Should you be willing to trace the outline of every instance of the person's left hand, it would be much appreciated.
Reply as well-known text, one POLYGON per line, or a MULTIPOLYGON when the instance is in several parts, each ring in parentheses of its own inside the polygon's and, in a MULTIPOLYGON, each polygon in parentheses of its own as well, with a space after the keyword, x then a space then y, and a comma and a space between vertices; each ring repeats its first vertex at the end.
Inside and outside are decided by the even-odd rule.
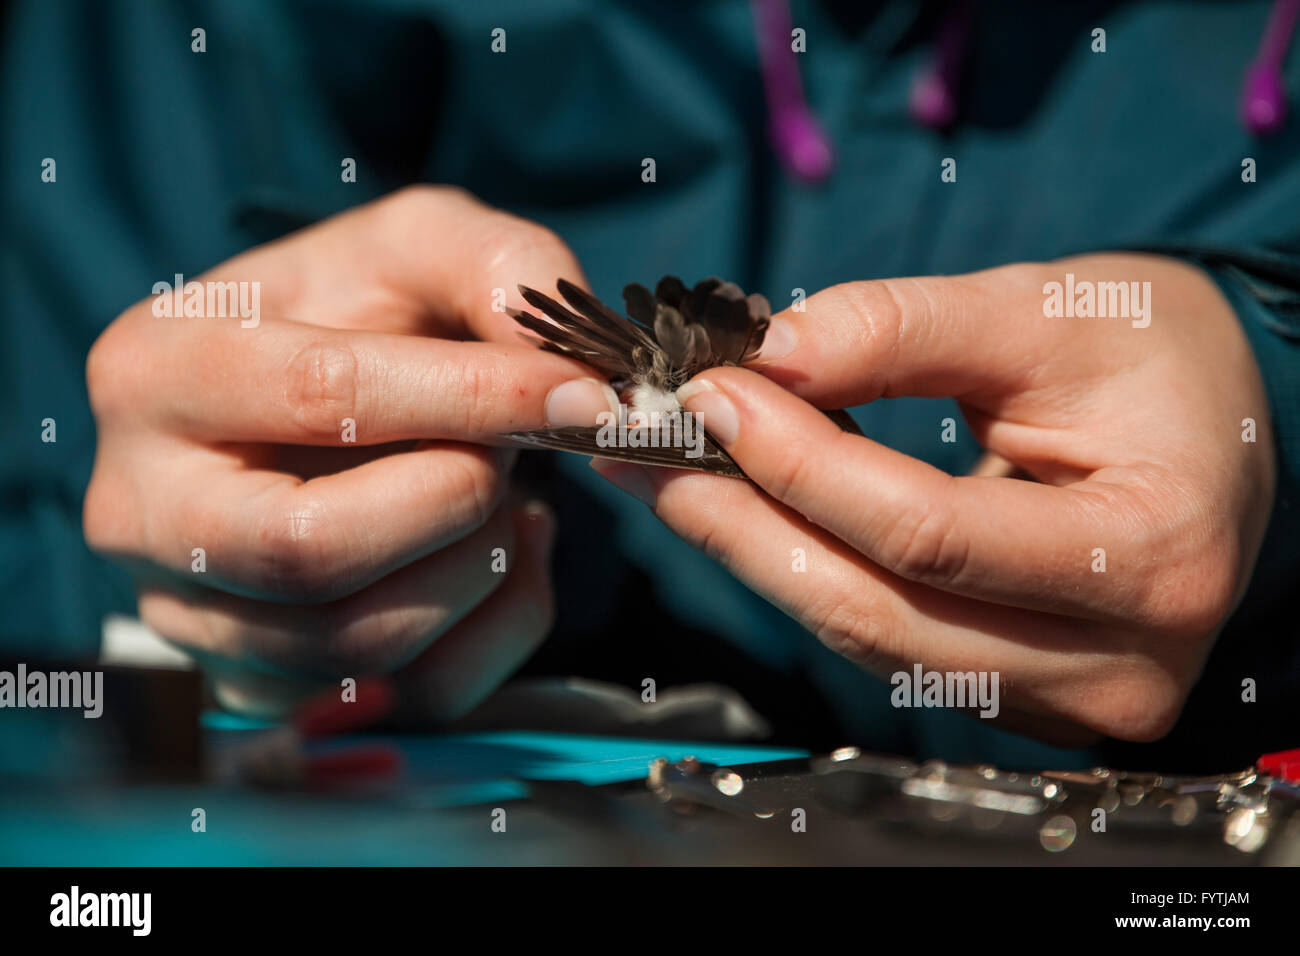
POLYGON ((87 386, 97 434, 95 465, 82 509, 86 539, 91 548, 127 566, 136 582, 140 619, 202 663, 223 706, 259 716, 279 716, 322 687, 367 674, 394 674, 411 721, 447 720, 471 710, 528 659, 550 630, 554 605, 549 566, 556 521, 548 508, 508 487, 513 453, 499 435, 542 426, 549 409, 605 408, 601 384, 588 381, 560 392, 558 387, 585 372, 581 364, 519 344, 517 326, 501 308, 514 282, 550 283, 556 275, 582 281, 580 266, 563 242, 546 228, 491 208, 459 189, 420 185, 394 193, 237 256, 194 280, 212 310, 214 288, 256 290, 257 313, 249 325, 224 307, 205 317, 162 314, 157 293, 122 312, 102 333, 87 357, 87 386))
POLYGON ((1097 255, 1047 264, 1019 264, 965 276, 848 283, 808 298, 805 312, 777 315, 754 371, 729 367, 705 372, 677 393, 755 483, 698 473, 593 461, 600 474, 647 502, 672 530, 710 555, 837 651, 884 676, 920 661, 928 671, 997 671, 1005 725, 1057 743, 1082 744, 1102 734, 1133 741, 1157 740, 1171 729, 1222 624, 1244 592, 1271 509, 1275 467, 1267 401, 1254 359, 1234 313, 1212 281, 1197 269, 1173 260, 1133 255, 1097 255), (844 433, 817 409, 845 407, 899 395, 956 397, 981 444, 1038 480, 948 475, 868 438, 844 433), (1153 305, 1146 328, 1125 318, 1046 317, 1045 283, 1065 281, 1067 271, 1079 282, 1149 281, 1153 305), (1242 441, 1246 417, 1258 423, 1255 443, 1242 441), (807 572, 799 573, 796 549, 803 549, 807 572))

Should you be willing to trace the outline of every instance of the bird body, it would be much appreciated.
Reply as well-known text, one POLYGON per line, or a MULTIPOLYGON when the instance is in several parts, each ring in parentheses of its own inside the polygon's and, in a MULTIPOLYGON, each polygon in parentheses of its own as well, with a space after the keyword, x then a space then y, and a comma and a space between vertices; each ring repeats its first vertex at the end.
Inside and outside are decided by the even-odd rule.
MULTIPOLYGON (((540 347, 582 362, 602 372, 627 408, 626 425, 620 412, 620 428, 654 427, 652 423, 687 415, 676 398, 675 391, 697 374, 709 368, 741 364, 757 356, 770 323, 770 303, 760 294, 747 295, 736 285, 711 276, 688 289, 679 278, 661 278, 653 293, 641 284, 630 284, 623 290, 628 316, 621 316, 587 292, 562 278, 555 284, 566 305, 529 287, 519 286, 522 297, 542 315, 515 309, 506 310, 522 327, 540 339, 540 347)), ((603 427, 571 426, 512 433, 503 437, 532 446, 576 452, 617 460, 699 470, 738 477, 745 474, 715 441, 703 434, 703 450, 679 442, 651 444, 622 436, 611 442, 608 423, 603 427)))

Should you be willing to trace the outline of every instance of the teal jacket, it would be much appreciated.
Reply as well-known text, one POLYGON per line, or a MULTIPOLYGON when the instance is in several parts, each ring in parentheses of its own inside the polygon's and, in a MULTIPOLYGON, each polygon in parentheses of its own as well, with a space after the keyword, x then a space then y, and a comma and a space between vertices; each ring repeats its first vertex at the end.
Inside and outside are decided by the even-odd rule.
MULTIPOLYGON (((946 712, 891 709, 884 684, 841 660, 572 459, 531 455, 523 477, 549 487, 564 520, 558 563, 561 610, 555 636, 532 666, 637 682, 648 673, 728 681, 777 716, 778 732, 816 746, 848 741, 879 749, 1028 763, 1118 760, 1149 766, 1231 765, 1300 741, 1300 657, 1293 589, 1300 576, 1300 292, 1300 115, 1267 140, 1249 135, 1236 115, 1243 77, 1263 35, 1268 3, 974 3, 956 121, 943 133, 917 124, 908 113, 908 87, 933 50, 943 5, 896 2, 795 3, 808 48, 798 59, 805 96, 833 144, 835 168, 823 184, 804 184, 778 161, 767 139, 767 113, 751 8, 744 0, 667 3, 602 0, 390 0, 147 2, 24 0, 9 5, 0 54, 0 214, 3 218, 0 406, 0 650, 91 653, 106 612, 133 608, 128 579, 83 546, 79 511, 96 442, 83 382, 84 354, 103 326, 163 277, 196 274, 241 250, 413 181, 457 183, 495 204, 552 227, 573 247, 598 294, 615 302, 623 282, 721 274, 780 303, 844 280, 954 272, 1098 249, 1160 246, 1203 262, 1220 280, 1247 330, 1265 376, 1276 427, 1281 481, 1271 527, 1248 597, 1224 633, 1177 729, 1160 744, 1063 754, 946 712), (629 623, 626 595, 644 581, 659 600, 629 623), (611 636, 632 630, 631 656, 611 657, 611 636), (1259 681, 1259 703, 1240 702, 1243 677, 1259 681), (340 158, 357 158, 357 183, 341 182, 340 158), (957 183, 940 181, 944 158, 957 159, 957 183), (57 182, 41 182, 44 158, 57 160, 57 182), (698 645, 665 650, 671 635, 691 635, 698 645), (206 53, 191 52, 193 28, 206 30, 206 53), (656 159, 656 182, 641 181, 643 158, 656 159), (57 421, 57 442, 40 440, 45 418, 57 421), (1091 50, 1094 27, 1106 30, 1106 52, 1091 50), (1257 182, 1242 182, 1245 157, 1256 160, 1257 182), (505 29, 506 53, 492 52, 493 29, 505 29)), ((968 432, 945 444, 935 423, 957 411, 949 401, 895 399, 854 411, 867 434, 955 473, 969 467, 979 452, 968 432)), ((1286 62, 1285 85, 1300 100, 1300 49, 1286 62)))

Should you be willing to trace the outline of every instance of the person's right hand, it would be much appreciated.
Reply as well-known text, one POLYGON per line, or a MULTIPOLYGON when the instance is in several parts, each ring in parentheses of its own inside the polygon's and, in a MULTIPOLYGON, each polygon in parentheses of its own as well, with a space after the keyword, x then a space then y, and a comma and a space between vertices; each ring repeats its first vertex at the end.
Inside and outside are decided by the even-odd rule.
MULTIPOLYGON (((502 505, 509 450, 483 446, 502 432, 542 427, 548 392, 584 369, 575 363, 521 344, 495 290, 514 290, 518 282, 549 289, 560 275, 581 282, 581 270, 563 243, 546 229, 486 207, 457 189, 413 187, 237 257, 194 281, 260 282, 260 322, 245 328, 239 318, 157 317, 150 297, 127 310, 106 329, 89 353, 86 379, 99 434, 96 461, 84 502, 84 531, 91 548, 127 562, 135 574, 142 620, 195 655, 214 674, 222 703, 251 713, 275 713, 325 680, 399 670, 427 716, 450 717, 471 708, 522 662, 549 629, 552 611, 547 565, 554 522, 543 505, 502 505)), ((592 416, 606 405, 598 387, 591 387, 592 416)))

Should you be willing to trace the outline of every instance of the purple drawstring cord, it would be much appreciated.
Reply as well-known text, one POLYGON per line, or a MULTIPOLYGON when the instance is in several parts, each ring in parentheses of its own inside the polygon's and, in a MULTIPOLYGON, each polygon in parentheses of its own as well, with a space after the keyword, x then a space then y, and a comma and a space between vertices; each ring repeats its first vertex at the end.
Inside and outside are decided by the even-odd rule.
POLYGON ((942 129, 954 122, 958 108, 958 89, 960 73, 966 56, 970 32, 970 9, 967 0, 957 0, 950 8, 939 29, 932 58, 914 79, 909 98, 909 111, 916 122, 929 128, 942 129))
POLYGON ((754 15, 770 124, 769 133, 774 150, 788 170, 805 181, 819 181, 830 173, 833 161, 830 142, 813 115, 805 99, 791 36, 792 23, 788 0, 751 0, 754 15))
POLYGON ((1283 125, 1286 112, 1286 98, 1282 70, 1288 47, 1300 16, 1300 0, 1276 0, 1269 17, 1257 56, 1247 72, 1241 105, 1241 119, 1249 131, 1260 135, 1274 132, 1283 125))
MULTIPOLYGON (((807 105, 791 40, 791 18, 788 0, 750 0, 756 25, 773 148, 785 167, 801 179, 813 182, 827 177, 834 161, 829 141, 807 105)), ((971 24, 970 0, 954 0, 939 29, 932 58, 916 76, 909 95, 909 111, 915 122, 933 129, 943 129, 955 120, 959 102, 959 81, 969 44, 971 24)), ((1243 124, 1258 136, 1274 132, 1284 124, 1287 109, 1283 70, 1286 54, 1300 18, 1300 0, 1275 0, 1256 57, 1246 74, 1240 110, 1243 124)))

